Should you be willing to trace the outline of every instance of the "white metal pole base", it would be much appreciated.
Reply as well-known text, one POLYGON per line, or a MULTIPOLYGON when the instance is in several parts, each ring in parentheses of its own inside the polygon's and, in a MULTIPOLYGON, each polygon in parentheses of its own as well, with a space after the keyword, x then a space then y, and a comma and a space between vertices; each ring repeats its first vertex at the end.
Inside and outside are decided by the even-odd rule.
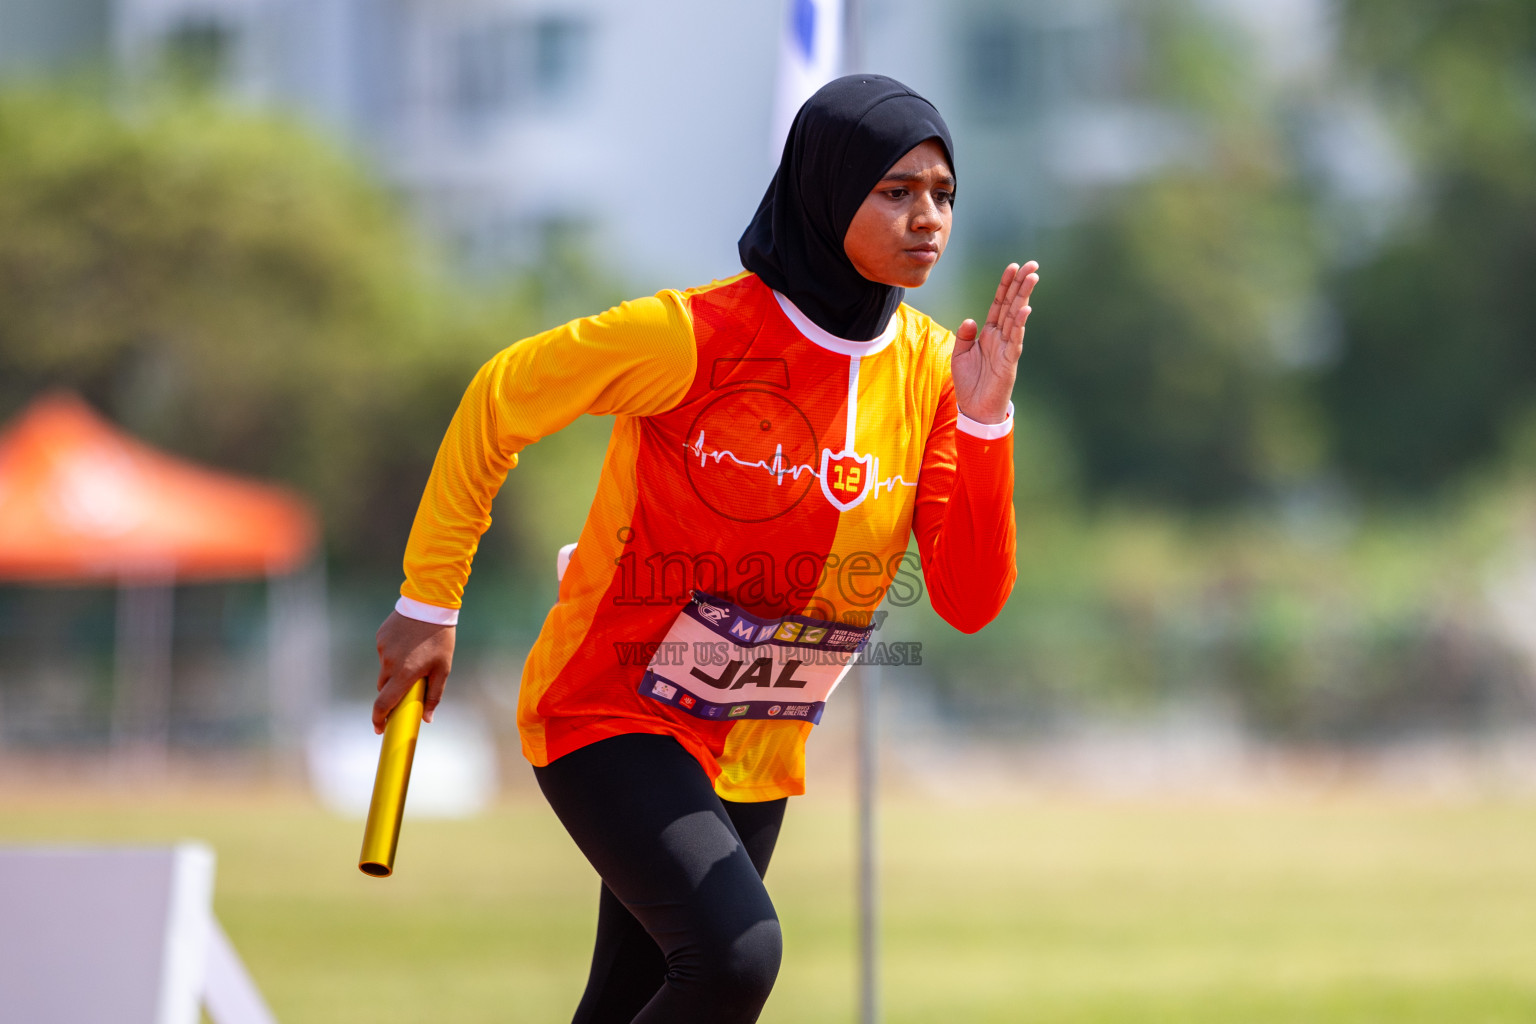
POLYGON ((859 883, 858 892, 860 974, 859 983, 860 1024, 877 1024, 880 1019, 878 966, 879 962, 879 901, 878 896, 876 803, 878 792, 878 706, 881 669, 876 665, 860 665, 857 790, 859 883))

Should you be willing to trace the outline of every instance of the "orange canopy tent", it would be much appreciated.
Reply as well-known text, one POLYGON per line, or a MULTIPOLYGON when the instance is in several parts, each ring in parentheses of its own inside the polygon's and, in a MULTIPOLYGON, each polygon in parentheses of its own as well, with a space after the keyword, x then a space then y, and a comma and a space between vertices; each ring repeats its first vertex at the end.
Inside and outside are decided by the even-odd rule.
POLYGON ((318 533, 316 516, 304 499, 279 487, 251 482, 199 467, 153 449, 115 429, 72 394, 51 394, 36 400, 0 437, 0 579, 35 581, 207 580, 282 574, 300 567, 314 551, 318 533))
POLYGON ((112 733, 119 743, 144 742, 163 748, 169 733, 172 583, 258 577, 272 579, 274 710, 283 718, 283 706, 300 707, 303 693, 283 694, 298 671, 319 660, 313 631, 303 621, 324 616, 323 586, 287 588, 309 596, 302 611, 277 583, 311 561, 318 542, 318 519, 307 501, 283 488, 249 481, 197 466, 153 449, 114 428, 74 395, 56 392, 37 399, 0 436, 0 580, 40 584, 116 584, 119 588, 117 627, 117 680, 112 733))

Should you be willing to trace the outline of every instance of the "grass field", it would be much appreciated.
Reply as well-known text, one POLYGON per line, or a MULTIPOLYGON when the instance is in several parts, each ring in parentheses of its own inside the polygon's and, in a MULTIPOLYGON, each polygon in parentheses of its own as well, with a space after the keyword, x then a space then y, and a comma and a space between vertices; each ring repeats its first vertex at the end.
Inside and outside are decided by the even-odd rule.
MULTIPOLYGON (((1043 799, 970 807, 906 797, 884 806, 884 1018, 891 1023, 960 1022, 1307 1024, 1492 1024, 1536 1021, 1536 804, 1527 799, 1433 801, 1361 793, 1332 797, 1270 796, 1247 801, 1043 799)), ((217 911, 283 1024, 564 1022, 582 982, 595 905, 595 879, 545 808, 528 797, 471 822, 407 822, 397 876, 381 882, 356 872, 359 823, 333 818, 298 795, 200 790, 178 796, 69 790, 27 794, 9 784, 0 790, 0 841, 153 842, 198 837, 219 854, 217 911)), ((796 799, 769 879, 786 929, 787 958, 764 1020, 781 1024, 855 1020, 850 804, 836 794, 796 799)))

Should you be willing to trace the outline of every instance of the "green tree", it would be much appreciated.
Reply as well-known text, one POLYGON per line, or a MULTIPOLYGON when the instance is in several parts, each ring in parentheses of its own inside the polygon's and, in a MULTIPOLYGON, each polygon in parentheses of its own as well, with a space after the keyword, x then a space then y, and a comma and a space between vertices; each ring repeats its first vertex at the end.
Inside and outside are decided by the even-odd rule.
POLYGON ((453 290, 433 273, 428 255, 411 237, 396 204, 350 160, 295 126, 198 102, 154 104, 125 116, 61 93, 0 94, 0 417, 10 417, 32 396, 52 387, 71 387, 137 435, 182 454, 231 469, 290 481, 320 501, 332 552, 345 560, 396 559, 439 437, 467 378, 482 359, 517 337, 526 319, 516 301, 494 306, 453 290))
POLYGON ((1316 411, 1293 374, 1314 304, 1320 256, 1276 97, 1259 79, 1240 39, 1196 9, 1177 0, 1128 11, 1127 30, 1141 40, 1139 70, 1124 88, 1142 109, 1155 108, 1186 137, 1158 171, 1128 184, 1078 191, 1079 217, 1042 238, 1042 283, 1021 370, 1023 398, 1054 413, 1073 451, 1083 492, 1091 500, 1129 501, 1192 508, 1232 507, 1318 470, 1316 411))
POLYGON ((1293 437, 1295 416, 1285 412, 1296 396, 1284 386, 1277 334, 1307 302, 1305 283, 1287 263, 1308 253, 1301 215, 1246 182, 1192 172, 1164 177, 1115 195, 1075 230, 1051 265, 1038 323, 1025 358, 1028 398, 1057 411, 1074 443, 1081 479, 1090 496, 1115 497, 1188 507, 1212 507, 1249 499, 1268 485, 1314 468, 1304 429, 1293 437))
POLYGON ((1336 460, 1353 479, 1380 493, 1427 494, 1499 454, 1536 404, 1536 213, 1536 104, 1532 69, 1536 64, 1536 7, 1523 0, 1446 4, 1423 0, 1347 0, 1342 9, 1347 65, 1395 126, 1417 176, 1417 212, 1372 258, 1339 274, 1332 291, 1343 320, 1344 346, 1338 363, 1320 380, 1320 393, 1332 424, 1336 460))

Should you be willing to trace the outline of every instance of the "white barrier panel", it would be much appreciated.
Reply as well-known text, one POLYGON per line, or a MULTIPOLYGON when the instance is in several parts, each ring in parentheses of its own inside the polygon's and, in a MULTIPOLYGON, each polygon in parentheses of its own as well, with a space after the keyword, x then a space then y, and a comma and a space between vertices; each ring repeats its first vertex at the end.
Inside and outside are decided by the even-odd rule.
POLYGON ((214 854, 205 845, 187 843, 161 848, 0 848, 0 1019, 35 1024, 197 1024, 202 1007, 216 1024, 277 1024, 212 913, 214 854))

